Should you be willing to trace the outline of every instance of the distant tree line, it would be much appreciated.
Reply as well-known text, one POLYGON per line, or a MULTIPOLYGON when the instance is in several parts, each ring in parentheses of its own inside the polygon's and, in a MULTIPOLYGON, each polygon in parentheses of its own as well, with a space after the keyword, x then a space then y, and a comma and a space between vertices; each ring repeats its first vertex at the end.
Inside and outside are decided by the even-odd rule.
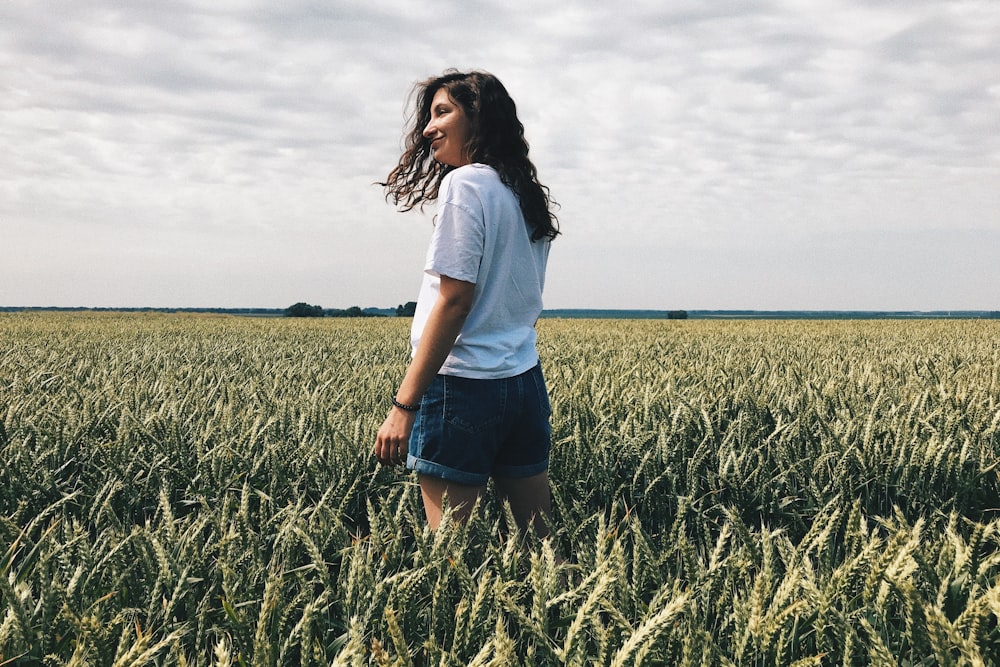
MULTIPOLYGON (((377 317, 390 316, 394 313, 392 309, 363 309, 358 306, 353 306, 346 309, 324 309, 318 305, 313 305, 303 302, 299 302, 285 309, 283 314, 287 317, 377 317)), ((401 317, 413 317, 416 309, 416 302, 409 302, 396 306, 394 315, 401 317)))
POLYGON ((380 316, 379 314, 367 312, 358 306, 353 306, 346 309, 324 309, 318 305, 313 305, 303 302, 299 302, 285 309, 285 317, 367 317, 380 316))
MULTIPOLYGON (((669 319, 770 319, 1000 319, 1000 311, 769 311, 735 310, 719 311, 693 310, 690 314, 685 310, 619 310, 555 309, 543 311, 542 317, 574 318, 598 318, 617 317, 633 319, 659 319, 665 316, 669 319)), ((263 317, 412 317, 415 312, 416 302, 408 302, 393 308, 361 308, 356 306, 346 309, 324 309, 304 303, 285 308, 245 308, 199 307, 177 308, 151 307, 87 307, 43 306, 0 306, 0 312, 125 312, 148 313, 203 313, 263 317)))
POLYGON ((304 302, 299 302, 285 309, 285 317, 324 317, 325 313, 322 307, 318 305, 311 305, 304 302))

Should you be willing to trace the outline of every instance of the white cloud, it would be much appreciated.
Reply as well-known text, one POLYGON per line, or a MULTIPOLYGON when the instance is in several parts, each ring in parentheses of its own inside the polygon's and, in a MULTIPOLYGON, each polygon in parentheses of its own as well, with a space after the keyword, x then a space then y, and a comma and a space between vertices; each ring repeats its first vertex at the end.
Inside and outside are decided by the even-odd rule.
MULTIPOLYGON (((0 4, 0 244, 0 304, 281 306, 314 289, 325 306, 392 305, 413 297, 429 225, 427 218, 395 215, 373 182, 385 176, 397 157, 411 85, 450 66, 487 68, 501 77, 517 101, 542 179, 560 202, 564 235, 554 248, 548 306, 658 307, 666 292, 686 296, 684 307, 808 308, 833 303, 849 308, 921 308, 909 288, 923 255, 949 239, 940 275, 963 275, 961 244, 979 242, 1000 230, 999 46, 1000 10, 989 0, 906 3, 814 2, 631 3, 627 8, 594 2, 542 2, 529 13, 496 0, 428 7, 394 0, 320 2, 63 3, 50 1, 0 4), (877 262, 831 281, 817 271, 865 250, 873 233, 903 240, 881 276, 877 262)), ((976 280, 958 283, 944 277, 924 291, 935 304, 994 309, 1000 261, 987 262, 993 247, 976 247, 976 280)))

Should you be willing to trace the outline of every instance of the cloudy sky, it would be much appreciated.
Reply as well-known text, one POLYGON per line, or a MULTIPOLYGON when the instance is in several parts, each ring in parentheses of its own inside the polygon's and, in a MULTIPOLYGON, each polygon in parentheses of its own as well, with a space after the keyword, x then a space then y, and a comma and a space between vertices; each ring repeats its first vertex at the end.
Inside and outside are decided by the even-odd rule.
POLYGON ((134 0, 6 0, 0 3, 0 306, 285 307, 300 300, 326 307, 391 306, 416 298, 431 215, 396 213, 375 184, 396 164, 412 83, 450 67, 487 69, 501 78, 517 103, 540 177, 560 203, 561 236, 553 245, 545 302, 550 308, 1000 310, 1000 4, 992 0, 827 0, 595 1, 550 0, 528 3, 488 0, 413 3, 403 0, 134 0))

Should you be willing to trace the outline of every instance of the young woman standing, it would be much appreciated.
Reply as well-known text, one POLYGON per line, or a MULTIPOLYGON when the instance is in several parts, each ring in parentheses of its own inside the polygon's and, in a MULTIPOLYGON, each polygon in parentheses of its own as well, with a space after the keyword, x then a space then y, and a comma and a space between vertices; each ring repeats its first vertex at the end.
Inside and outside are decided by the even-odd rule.
POLYGON ((550 405, 538 358, 534 325, 542 310, 542 294, 550 243, 559 233, 548 189, 539 184, 513 100, 497 78, 487 73, 450 71, 417 85, 415 119, 398 165, 382 184, 392 202, 406 211, 436 199, 438 208, 411 332, 412 359, 375 441, 374 454, 382 465, 403 465, 417 472, 428 522, 433 529, 440 523, 444 495, 459 520, 466 520, 491 477, 500 500, 508 502, 521 529, 531 526, 540 537, 548 534, 547 520, 551 505, 548 471, 550 440, 550 405))

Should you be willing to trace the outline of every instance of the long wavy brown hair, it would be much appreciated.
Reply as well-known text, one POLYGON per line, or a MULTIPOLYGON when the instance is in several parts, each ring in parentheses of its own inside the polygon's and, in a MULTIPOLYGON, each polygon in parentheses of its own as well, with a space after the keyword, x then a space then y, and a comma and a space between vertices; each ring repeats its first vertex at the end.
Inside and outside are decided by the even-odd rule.
POLYGON ((413 90, 416 100, 411 127, 405 139, 405 149, 397 165, 381 185, 385 188, 387 199, 405 212, 436 199, 444 176, 455 168, 435 161, 430 147, 431 141, 422 135, 431 118, 431 103, 437 91, 444 87, 454 102, 461 106, 470 123, 470 137, 466 150, 472 162, 485 164, 495 169, 502 180, 516 194, 525 219, 532 229, 532 240, 553 239, 560 233, 553 209, 557 206, 546 187, 538 182, 536 169, 528 157, 528 144, 524 137, 524 128, 517 116, 515 103, 499 80, 494 75, 481 71, 463 72, 449 70, 439 77, 434 77, 418 84, 413 90))

